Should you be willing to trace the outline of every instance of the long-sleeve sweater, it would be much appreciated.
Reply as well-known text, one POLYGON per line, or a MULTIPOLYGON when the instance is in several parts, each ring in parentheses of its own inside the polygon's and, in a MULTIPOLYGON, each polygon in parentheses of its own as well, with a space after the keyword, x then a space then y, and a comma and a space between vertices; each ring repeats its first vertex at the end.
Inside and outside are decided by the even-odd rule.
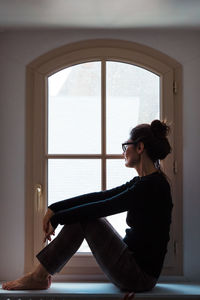
POLYGON ((86 194, 51 204, 49 207, 54 213, 50 221, 53 227, 56 228, 58 224, 70 224, 107 216, 127 211, 127 215, 126 222, 129 227, 123 240, 132 252, 139 266, 150 275, 158 278, 162 269, 163 263, 167 250, 171 220, 171 214, 173 206, 172 201, 170 187, 168 182, 163 174, 158 172, 142 177, 137 176, 127 183, 115 188, 109 190, 86 194))

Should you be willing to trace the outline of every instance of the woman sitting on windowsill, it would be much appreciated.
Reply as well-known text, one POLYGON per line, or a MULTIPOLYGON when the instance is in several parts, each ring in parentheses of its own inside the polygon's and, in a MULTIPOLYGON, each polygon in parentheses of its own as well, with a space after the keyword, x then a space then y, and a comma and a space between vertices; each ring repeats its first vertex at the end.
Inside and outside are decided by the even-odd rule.
POLYGON ((45 235, 44 241, 50 240, 58 224, 64 225, 59 235, 36 256, 40 263, 34 271, 14 281, 4 283, 2 287, 8 290, 43 289, 49 288, 51 283, 51 275, 60 271, 63 267, 77 251, 85 238, 96 260, 108 278, 123 291, 141 292, 151 290, 155 285, 160 275, 167 250, 171 219, 172 205, 170 186, 164 173, 160 170, 159 161, 165 158, 170 153, 171 148, 167 138, 170 129, 165 123, 155 119, 151 124, 141 124, 132 129, 128 141, 122 144, 123 153, 126 167, 135 168, 139 175, 123 185, 106 191, 91 193, 58 202, 50 205, 43 219, 43 228, 45 235), (123 239, 104 217, 127 211, 127 224, 129 226, 123 239))

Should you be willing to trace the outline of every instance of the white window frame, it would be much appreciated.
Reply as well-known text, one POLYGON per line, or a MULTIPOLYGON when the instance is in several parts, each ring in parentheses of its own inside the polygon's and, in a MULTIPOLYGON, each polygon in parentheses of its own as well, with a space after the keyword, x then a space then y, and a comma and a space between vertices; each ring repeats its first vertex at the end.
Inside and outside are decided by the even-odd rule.
MULTIPOLYGON (((27 66, 26 115, 26 231, 25 236, 26 240, 25 249, 25 272, 31 271, 38 262, 35 256, 43 247, 42 219, 46 209, 47 203, 47 161, 46 157, 47 151, 47 80, 49 76, 67 67, 86 62, 97 61, 102 61, 104 66, 107 60, 133 64, 146 69, 160 76, 160 94, 161 119, 167 119, 171 124, 172 131, 169 139, 173 149, 172 153, 166 159, 163 164, 164 169, 171 181, 173 201, 174 205, 171 232, 171 239, 168 248, 168 255, 163 268, 162 275, 182 275, 183 270, 182 227, 182 130, 181 80, 182 74, 181 65, 173 59, 151 48, 131 42, 116 40, 92 40, 72 44, 56 49, 36 59, 27 66)), ((77 254, 70 261, 57 277, 58 280, 87 281, 93 281, 106 280, 106 278, 100 269, 92 255, 88 254, 77 254)), ((105 100, 105 87, 102 83, 102 96, 105 100)), ((105 183, 105 171, 103 167, 102 178, 105 183)), ((105 109, 105 101, 102 101, 102 109, 105 109)), ((101 82, 106 82, 104 77, 101 82)), ((106 129, 102 124, 102 130, 106 129)), ((116 158, 120 158, 119 154, 116 158)))

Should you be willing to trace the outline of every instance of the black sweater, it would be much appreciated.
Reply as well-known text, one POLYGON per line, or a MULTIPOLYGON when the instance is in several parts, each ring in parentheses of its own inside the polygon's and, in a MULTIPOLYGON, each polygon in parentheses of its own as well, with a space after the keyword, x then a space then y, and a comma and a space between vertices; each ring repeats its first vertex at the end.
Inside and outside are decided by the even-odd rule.
POLYGON ((124 241, 132 252, 139 266, 150 275, 158 278, 162 269, 164 258, 167 251, 167 244, 169 240, 169 232, 170 228, 172 207, 173 207, 169 183, 161 173, 156 172, 149 175, 142 177, 137 176, 125 184, 115 188, 105 191, 86 194, 54 203, 48 207, 55 213, 50 220, 53 227, 56 228, 58 224, 70 224, 83 221, 107 216, 127 211, 127 217, 126 222, 129 227, 126 231, 124 241))

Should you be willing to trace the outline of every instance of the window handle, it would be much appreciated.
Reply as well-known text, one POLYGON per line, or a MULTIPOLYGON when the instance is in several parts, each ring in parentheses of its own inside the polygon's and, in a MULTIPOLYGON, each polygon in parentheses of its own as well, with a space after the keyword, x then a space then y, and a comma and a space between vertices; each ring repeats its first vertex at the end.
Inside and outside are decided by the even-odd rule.
POLYGON ((42 207, 42 185, 40 184, 36 184, 35 187, 35 197, 36 211, 39 212, 41 211, 42 207))

